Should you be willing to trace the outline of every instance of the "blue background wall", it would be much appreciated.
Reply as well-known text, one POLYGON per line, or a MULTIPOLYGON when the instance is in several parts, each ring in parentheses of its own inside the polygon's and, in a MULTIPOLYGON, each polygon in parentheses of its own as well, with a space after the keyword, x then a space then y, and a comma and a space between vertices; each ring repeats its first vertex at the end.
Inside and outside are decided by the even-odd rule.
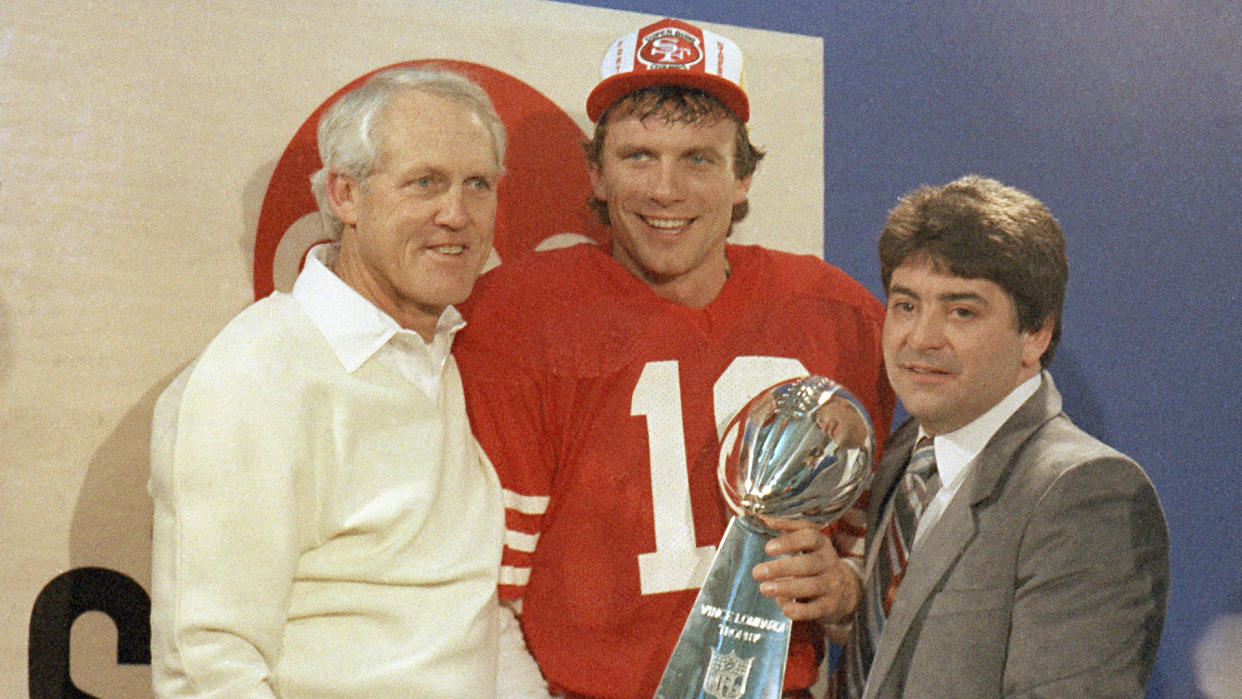
POLYGON ((1164 637, 1148 696, 1195 697, 1194 647, 1217 617, 1242 613, 1242 476, 1238 472, 1242 439, 1242 370, 1237 366, 1242 347, 1242 229, 1237 220, 1242 201, 1242 3, 1199 0, 1193 2, 1042 0, 1031 2, 965 2, 946 0, 882 3, 790 1, 765 5, 734 0, 672 4, 647 0, 610 0, 583 4, 822 36, 825 49, 825 256, 881 295, 873 243, 888 209, 899 195, 921 184, 943 182, 968 172, 990 175, 1029 191, 1047 204, 1067 231, 1071 270, 1062 343, 1052 367, 1070 414, 1083 427, 1136 458, 1147 469, 1162 498, 1172 536, 1172 591, 1164 637))

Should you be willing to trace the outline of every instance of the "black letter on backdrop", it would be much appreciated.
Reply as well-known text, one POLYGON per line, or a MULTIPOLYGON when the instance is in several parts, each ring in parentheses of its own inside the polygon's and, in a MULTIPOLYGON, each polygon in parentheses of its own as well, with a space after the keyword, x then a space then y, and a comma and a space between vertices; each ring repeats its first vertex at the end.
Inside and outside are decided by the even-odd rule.
POLYGON ((92 696, 76 688, 70 676, 70 636, 74 621, 85 612, 98 611, 108 614, 118 629, 117 664, 150 664, 150 598, 144 589, 128 576, 109 569, 89 567, 71 570, 58 576, 46 585, 35 601, 31 615, 28 646, 29 695, 34 699, 69 697, 78 699, 92 696))

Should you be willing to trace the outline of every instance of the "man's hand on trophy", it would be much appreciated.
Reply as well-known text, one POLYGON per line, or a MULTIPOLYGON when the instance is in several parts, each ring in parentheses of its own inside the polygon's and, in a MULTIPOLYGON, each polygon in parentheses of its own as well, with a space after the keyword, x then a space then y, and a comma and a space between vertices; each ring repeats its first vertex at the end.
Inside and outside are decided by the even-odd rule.
POLYGON ((857 571, 838 556, 829 538, 811 523, 804 520, 788 520, 763 517, 765 526, 785 533, 769 541, 764 549, 768 555, 784 557, 757 564, 751 573, 760 584, 760 593, 776 600, 784 614, 793 621, 817 620, 826 625, 849 623, 861 596, 861 584, 857 571))

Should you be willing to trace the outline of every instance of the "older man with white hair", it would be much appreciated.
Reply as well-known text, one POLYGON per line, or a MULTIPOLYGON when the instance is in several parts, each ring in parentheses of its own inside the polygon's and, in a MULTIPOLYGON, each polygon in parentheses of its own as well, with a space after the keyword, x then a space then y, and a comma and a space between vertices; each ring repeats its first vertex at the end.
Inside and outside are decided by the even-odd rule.
POLYGON ((155 502, 153 556, 153 680, 156 696, 489 696, 495 693, 499 613, 496 590, 504 516, 498 480, 469 431, 458 370, 448 350, 463 321, 452 305, 466 299, 491 247, 505 141, 503 126, 482 88, 452 72, 403 67, 381 72, 334 103, 321 120, 318 136, 323 168, 312 180, 317 199, 339 241, 314 248, 290 293, 276 293, 238 314, 173 383, 155 406, 150 488, 155 502))

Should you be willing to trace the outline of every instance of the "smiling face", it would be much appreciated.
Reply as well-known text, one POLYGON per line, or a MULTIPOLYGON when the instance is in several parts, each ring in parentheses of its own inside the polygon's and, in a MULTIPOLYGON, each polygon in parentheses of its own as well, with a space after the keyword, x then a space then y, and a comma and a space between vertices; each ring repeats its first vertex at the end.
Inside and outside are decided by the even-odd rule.
POLYGON ((751 177, 736 178, 733 163, 737 124, 726 118, 705 118, 693 122, 669 121, 658 114, 642 119, 633 114, 610 122, 597 165, 590 167, 594 196, 607 203, 613 236, 612 254, 625 268, 651 286, 658 295, 675 302, 698 307, 708 304, 719 292, 727 276, 725 242, 730 230, 734 206, 746 200, 751 177))
POLYGON ((345 225, 335 272, 352 287, 403 326, 430 340, 444 307, 463 301, 469 294, 491 248, 497 204, 496 185, 501 173, 490 133, 479 117, 463 104, 412 89, 395 96, 383 112, 382 153, 374 171, 359 182, 342 173, 330 173, 327 188, 333 209, 345 225))
POLYGON ((1040 371, 1040 358, 1051 338, 1051 322, 1032 332, 1019 331, 1015 303, 1000 286, 991 280, 956 277, 924 258, 914 258, 895 268, 889 283, 887 313, 883 329, 883 349, 890 384, 911 416, 930 434, 944 434, 961 428, 988 410, 1024 381, 1040 371))

